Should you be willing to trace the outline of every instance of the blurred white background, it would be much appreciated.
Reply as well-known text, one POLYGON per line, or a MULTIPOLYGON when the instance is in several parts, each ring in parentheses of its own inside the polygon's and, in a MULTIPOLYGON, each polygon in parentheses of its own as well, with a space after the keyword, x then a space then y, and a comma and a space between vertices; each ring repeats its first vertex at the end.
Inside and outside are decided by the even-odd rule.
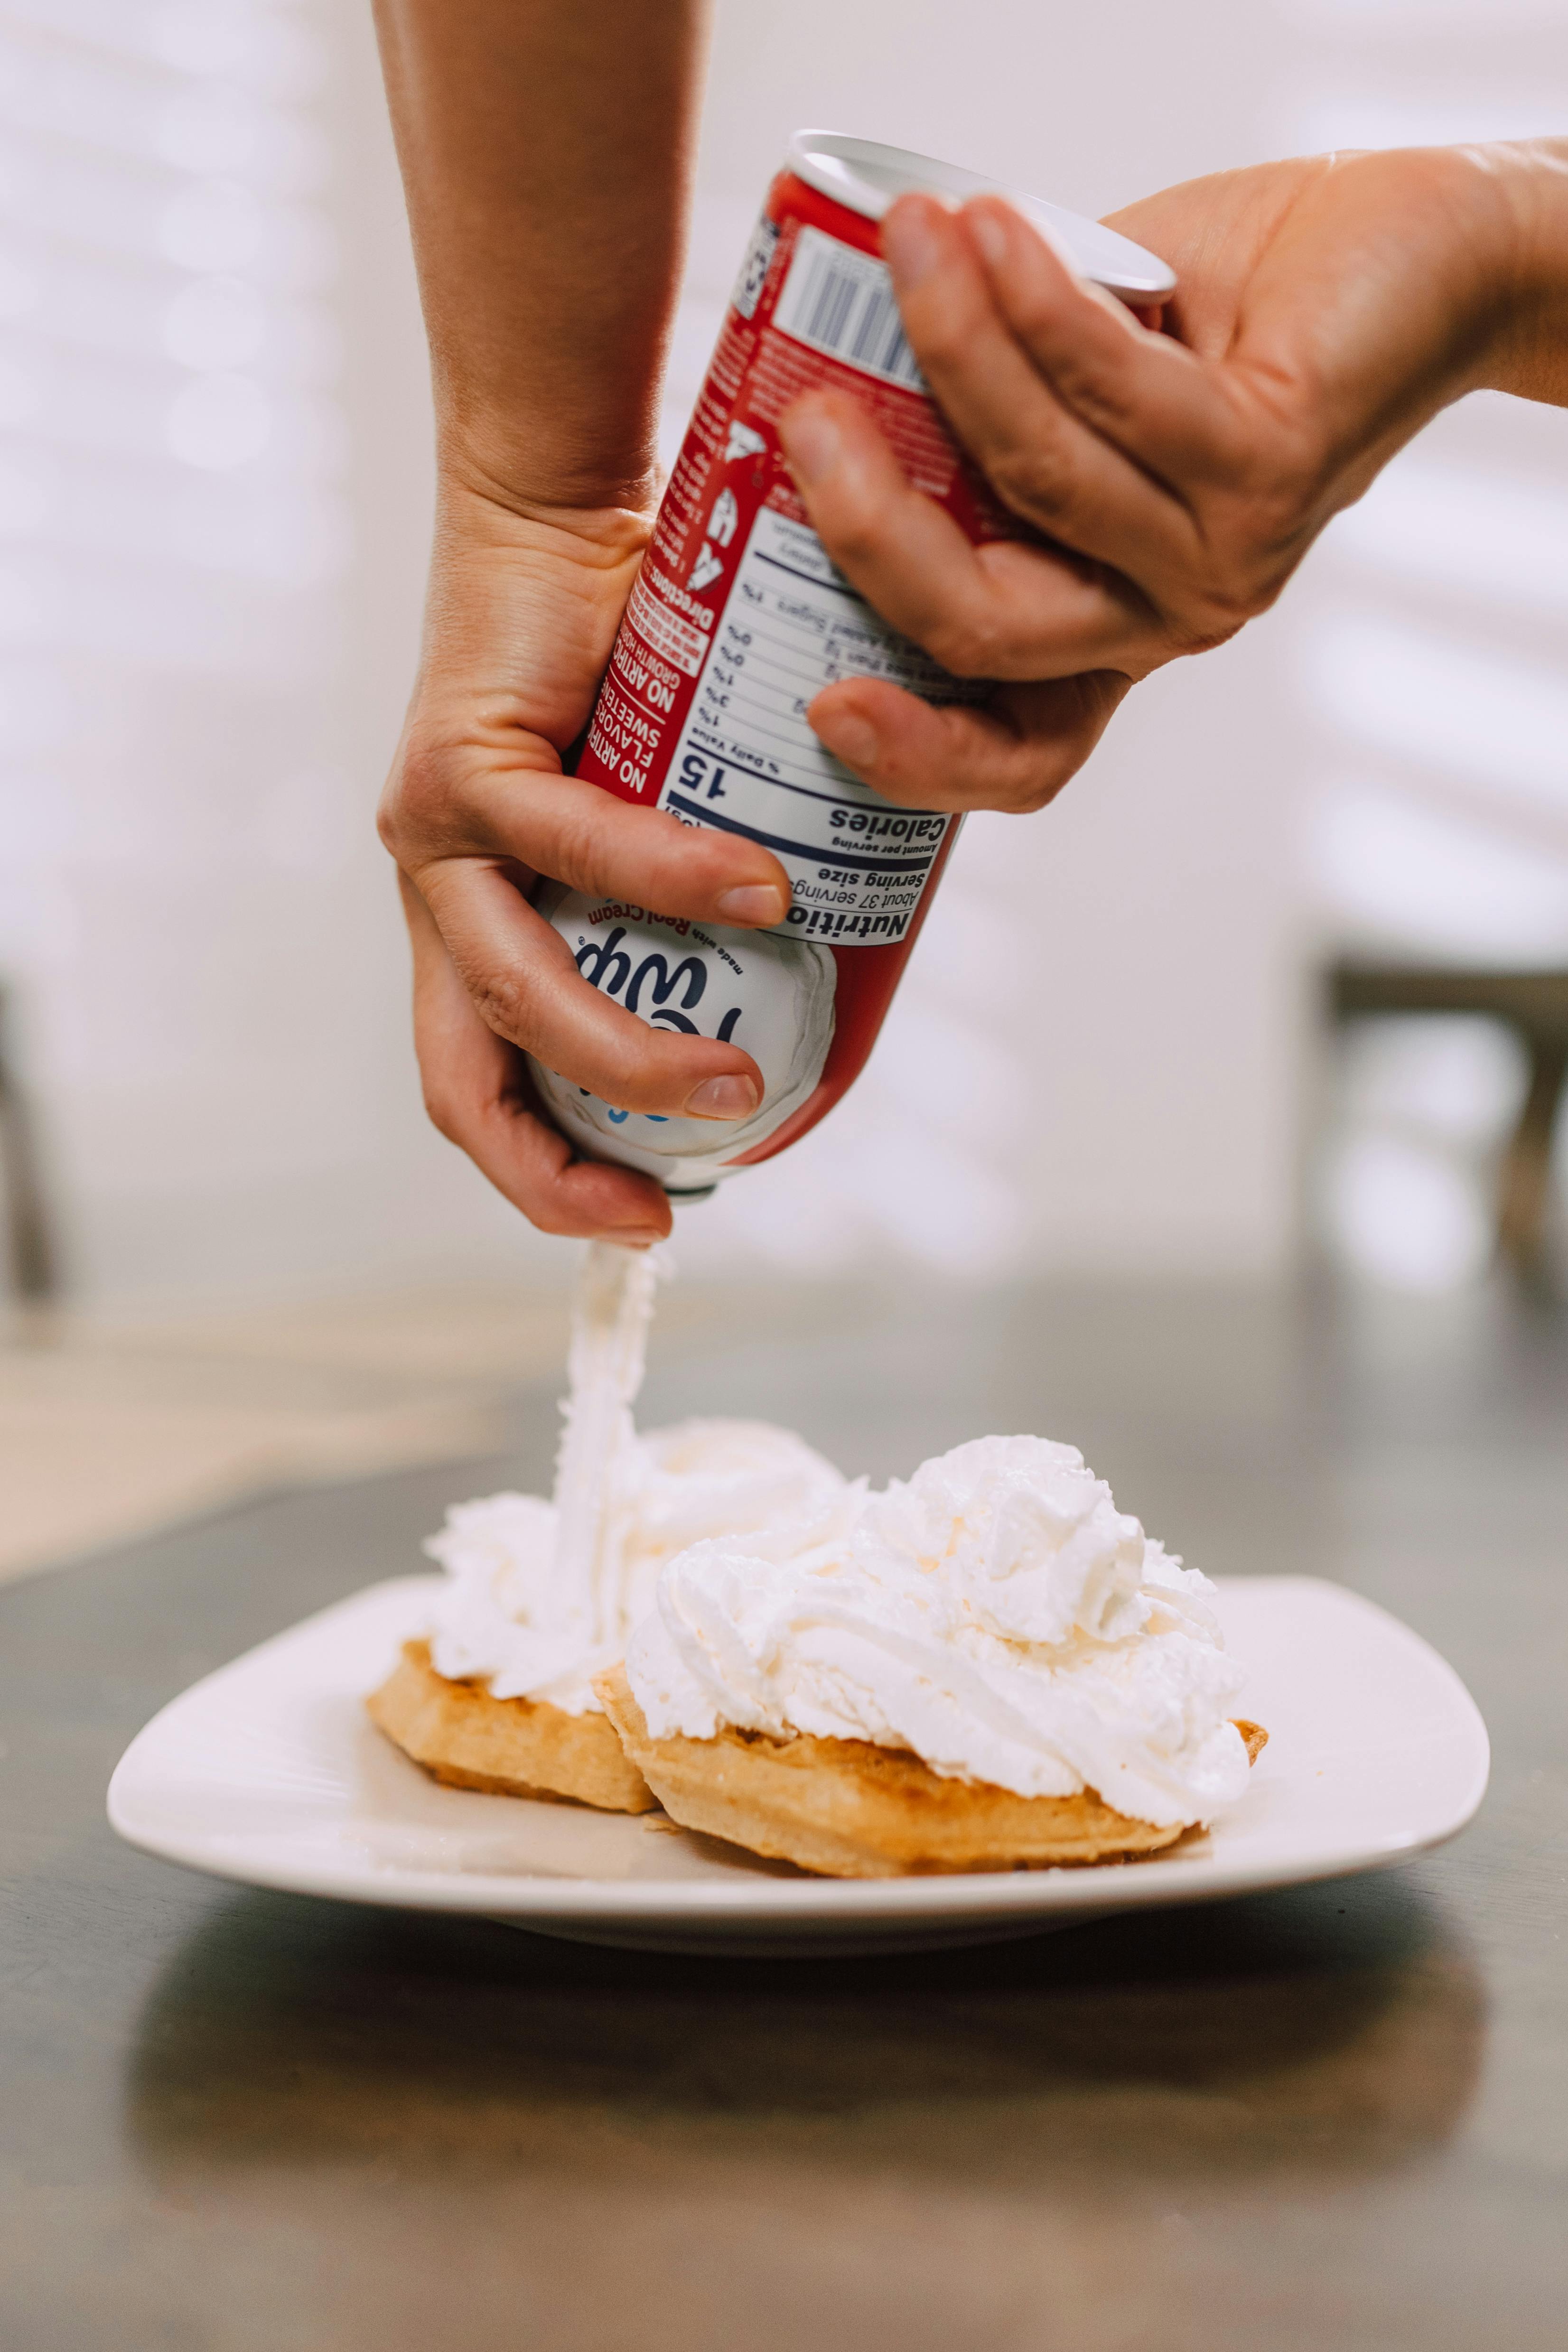
MULTIPOLYGON (((413 667, 430 493, 428 398, 405 236, 363 0, 8 0, 0 13, 0 966, 76 1296, 104 1307, 330 1293, 492 1274, 564 1282, 574 1253, 532 1235, 424 1125, 407 1035, 405 950, 372 814, 413 667)), ((1486 1183, 1523 1082, 1507 1035, 1468 1020, 1369 1026, 1331 1066, 1318 1033, 1313 975, 1339 945, 1489 963, 1568 964, 1568 419, 1480 398, 1447 416, 1328 537, 1279 610, 1230 647, 1141 688, 1088 770, 1044 816, 971 824, 868 1078, 816 1136, 681 1219, 681 1262, 695 1273, 918 1265, 952 1271, 1278 1276, 1316 1222, 1363 1274, 1419 1289, 1473 1281, 1491 1249, 1486 1183)), ((1180 177, 1300 150, 1548 131, 1568 122, 1568 30, 1555 0, 1132 0, 1112 10, 927 0, 721 0, 689 289, 668 383, 667 443, 676 446, 754 208, 790 130, 811 121, 930 150, 1097 215, 1180 177)))

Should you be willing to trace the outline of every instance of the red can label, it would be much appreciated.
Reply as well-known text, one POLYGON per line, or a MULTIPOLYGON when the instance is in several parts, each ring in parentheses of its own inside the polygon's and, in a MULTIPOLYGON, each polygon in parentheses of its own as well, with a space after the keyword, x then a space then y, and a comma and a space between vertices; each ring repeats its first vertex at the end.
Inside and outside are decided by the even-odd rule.
POLYGON ((805 712, 823 687, 852 675, 885 677, 931 700, 970 699, 973 692, 880 620, 837 571, 810 527, 779 449, 777 420, 802 392, 837 385, 870 408, 915 485, 952 508, 973 538, 1005 530, 976 491, 926 391, 906 339, 872 224, 785 173, 770 192, 612 657, 578 772, 625 797, 760 841, 780 859, 795 888, 789 929, 844 949, 899 942, 908 935, 955 820, 892 805, 850 774, 813 735, 805 712))
MULTIPOLYGON (((973 700, 985 689, 955 679, 879 617, 837 570, 812 530, 781 452, 778 420, 803 392, 834 386, 868 408, 915 485, 947 509, 973 541, 1017 533, 966 465, 931 400, 906 340, 873 222, 784 171, 771 188, 616 641, 576 772, 621 797, 761 842, 778 857, 793 883, 793 907, 775 934, 721 934, 700 954, 686 940, 689 1003, 638 992, 641 1017, 732 1038, 756 1056, 768 1089, 763 1107, 738 1131, 625 1113, 538 1069, 534 1075, 564 1129, 590 1150, 661 1173, 673 1190, 773 1156, 818 1122, 864 1067, 958 827, 954 816, 897 807, 855 779, 812 733, 805 713, 821 688, 848 676, 882 677, 932 701, 973 700), (760 990, 782 1004, 789 989, 798 999, 776 1038, 752 999, 760 990), (767 971, 759 939, 777 941, 781 972, 767 971), (731 1026, 715 1031, 707 1016, 722 996, 731 1026)), ((668 961, 658 918, 611 937, 588 904, 552 891, 542 902, 595 986, 668 961)))

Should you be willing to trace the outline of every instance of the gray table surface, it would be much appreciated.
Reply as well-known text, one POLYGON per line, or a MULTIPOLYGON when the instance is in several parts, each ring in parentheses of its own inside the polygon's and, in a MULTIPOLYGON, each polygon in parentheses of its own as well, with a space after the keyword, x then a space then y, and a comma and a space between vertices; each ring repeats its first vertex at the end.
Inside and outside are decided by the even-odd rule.
POLYGON ((468 2352, 468 2347, 858 2347, 1289 2352, 1557 2347, 1568 2324, 1568 1984, 1564 1984, 1568 1366, 1562 1323, 1503 1305, 1321 1317, 1276 1300, 1181 1294, 968 1297, 956 1292, 811 1301, 716 1357, 655 1369, 646 1420, 722 1406, 790 1420, 849 1466, 886 1473, 981 1429, 1018 1426, 1076 1438, 1148 1524, 1208 1569, 1326 1572, 1388 1604, 1443 1648, 1469 1681, 1494 1733, 1494 1786, 1479 1822, 1451 1848, 1394 1872, 1277 1895, 1129 1919, 985 1950, 877 1960, 698 1961, 557 1945, 496 1925, 362 1909, 211 1884, 117 1846, 101 1814, 108 1773, 134 1729, 189 1680, 331 1598, 417 1564, 416 1543, 449 1498, 548 1473, 550 1401, 521 1397, 509 1458, 270 1499, 0 1592, 0 2330, 6 2352, 468 2352))

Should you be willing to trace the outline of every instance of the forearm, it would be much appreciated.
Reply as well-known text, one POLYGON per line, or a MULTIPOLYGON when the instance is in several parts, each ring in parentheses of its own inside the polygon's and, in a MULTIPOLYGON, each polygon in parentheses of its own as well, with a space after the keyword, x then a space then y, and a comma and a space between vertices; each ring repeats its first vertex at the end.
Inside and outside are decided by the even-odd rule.
POLYGON ((1486 152, 1507 191, 1518 228, 1518 258, 1507 329, 1500 335, 1495 362, 1489 372, 1489 387, 1551 404, 1568 406, 1568 138, 1515 143, 1486 152))
POLYGON ((431 350, 440 462, 447 478, 525 515, 564 509, 644 508, 651 499, 659 373, 679 275, 709 0, 374 0, 431 350))

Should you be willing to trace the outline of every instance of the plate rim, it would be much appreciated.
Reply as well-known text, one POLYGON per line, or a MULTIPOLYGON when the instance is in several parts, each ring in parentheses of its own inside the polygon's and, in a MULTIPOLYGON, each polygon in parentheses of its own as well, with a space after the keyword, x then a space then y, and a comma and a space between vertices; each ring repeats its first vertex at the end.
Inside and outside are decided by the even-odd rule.
POLYGON ((1322 1591, 1392 1628, 1436 1674, 1471 1741, 1469 1780, 1459 1810, 1439 1828, 1365 1840, 1303 1862, 1285 1855, 1225 1863, 1205 1855, 1156 1857, 1141 1864, 859 1879, 763 1875, 728 1880, 632 1879, 441 1872, 371 1862, 349 1876, 340 1857, 313 1869, 308 1857, 280 1861, 226 1846, 210 1832, 183 1838, 136 1821, 135 1780, 142 1758, 173 1714, 268 1653, 399 1591, 413 1598, 441 1587, 439 1575, 416 1574, 381 1580, 287 1625, 197 1679, 164 1704, 134 1736, 117 1762, 105 1793, 108 1822, 123 1843, 159 1860, 233 1884, 387 1908, 518 1921, 561 1919, 764 1929, 784 1935, 812 1925, 1041 1916, 1042 1921, 1186 1904, 1320 1883, 1393 1864, 1436 1849, 1467 1828, 1483 1803, 1489 1780, 1490 1741, 1479 1708, 1456 1668, 1416 1630, 1363 1593, 1327 1577, 1292 1573, 1215 1578, 1222 1590, 1322 1591))

